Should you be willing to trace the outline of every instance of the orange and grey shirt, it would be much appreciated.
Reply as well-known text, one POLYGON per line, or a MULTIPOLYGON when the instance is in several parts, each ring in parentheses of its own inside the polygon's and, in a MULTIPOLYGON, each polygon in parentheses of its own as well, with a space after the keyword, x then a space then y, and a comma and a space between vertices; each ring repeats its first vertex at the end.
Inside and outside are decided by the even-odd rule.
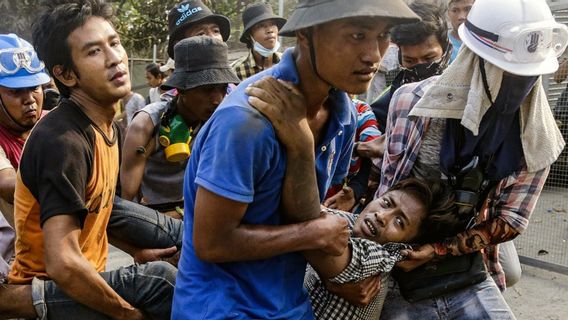
POLYGON ((41 120, 32 131, 25 145, 16 182, 15 199, 16 255, 9 277, 9 282, 17 284, 30 283, 33 277, 47 278, 42 227, 47 220, 58 215, 75 215, 79 220, 81 227, 79 243, 83 255, 98 272, 104 271, 108 252, 108 242, 106 229, 111 212, 119 166, 119 152, 116 136, 110 140, 71 100, 63 100, 60 105, 41 120))

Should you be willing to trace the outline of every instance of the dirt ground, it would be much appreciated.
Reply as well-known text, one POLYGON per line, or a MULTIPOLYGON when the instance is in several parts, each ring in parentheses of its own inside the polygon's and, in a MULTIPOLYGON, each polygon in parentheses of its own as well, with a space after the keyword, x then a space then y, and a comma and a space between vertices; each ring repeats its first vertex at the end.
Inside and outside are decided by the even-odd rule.
MULTIPOLYGON (((514 241, 519 255, 533 258, 568 268, 568 188, 552 187, 547 184, 532 215, 527 230, 514 241)), ((546 271, 538 268, 522 265, 523 273, 521 280, 514 287, 507 290, 504 295, 518 319, 540 319, 561 320, 568 319, 568 275, 546 271)), ((559 179, 565 187, 566 184, 566 176, 559 179)))
POLYGON ((528 226, 525 232, 514 240, 519 255, 534 258, 543 261, 563 266, 568 268, 568 188, 549 187, 547 186, 543 191, 532 215, 528 226))
POLYGON ((520 320, 563 320, 568 319, 568 276, 524 265, 522 265, 523 273, 520 281, 514 286, 510 288, 504 293, 504 297, 516 316, 520 320))

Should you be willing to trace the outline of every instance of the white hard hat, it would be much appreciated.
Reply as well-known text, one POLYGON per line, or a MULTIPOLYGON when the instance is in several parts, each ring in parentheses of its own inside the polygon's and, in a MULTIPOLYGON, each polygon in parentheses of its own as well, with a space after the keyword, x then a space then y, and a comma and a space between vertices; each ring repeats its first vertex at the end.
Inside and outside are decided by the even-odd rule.
POLYGON ((559 67, 557 58, 564 52, 568 43, 568 27, 555 21, 546 0, 477 0, 472 7, 465 22, 458 28, 459 35, 465 45, 479 56, 502 69, 510 73, 523 76, 530 76, 554 73, 559 67))
POLYGON ((167 63, 162 66, 159 67, 160 71, 162 72, 166 72, 170 70, 174 70, 175 68, 175 62, 172 58, 168 58, 167 63))

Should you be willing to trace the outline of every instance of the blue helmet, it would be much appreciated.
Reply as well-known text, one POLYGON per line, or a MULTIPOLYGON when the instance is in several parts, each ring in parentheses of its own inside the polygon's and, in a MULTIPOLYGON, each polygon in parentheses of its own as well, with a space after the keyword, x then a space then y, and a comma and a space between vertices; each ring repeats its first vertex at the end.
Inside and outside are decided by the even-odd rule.
POLYGON ((22 88, 35 87, 50 82, 50 78, 45 71, 45 67, 42 61, 38 58, 37 54, 30 43, 14 34, 0 34, 0 86, 11 88, 22 88))

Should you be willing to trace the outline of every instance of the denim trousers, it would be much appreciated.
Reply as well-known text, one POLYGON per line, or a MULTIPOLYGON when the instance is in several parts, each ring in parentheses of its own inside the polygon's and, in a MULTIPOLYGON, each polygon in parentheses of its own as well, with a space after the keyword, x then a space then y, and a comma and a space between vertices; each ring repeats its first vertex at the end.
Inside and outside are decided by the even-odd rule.
MULTIPOLYGON (((137 264, 126 267, 122 267, 113 271, 100 273, 101 277, 112 287, 115 292, 133 306, 141 310, 152 319, 170 319, 171 309, 177 269, 167 262, 158 261, 145 264, 137 264)), ((40 320, 54 319, 81 320, 88 320, 111 319, 111 318, 71 299, 51 280, 41 280, 35 277, 32 282, 32 301, 40 320)))
POLYGON ((155 210, 133 202, 125 200, 117 196, 114 200, 112 213, 107 228, 108 235, 126 242, 132 245, 142 248, 168 248, 175 245, 180 250, 183 240, 183 221, 169 217, 155 210))
POLYGON ((380 320, 396 319, 397 320, 415 320, 419 319, 432 320, 436 319, 443 320, 477 320, 486 319, 505 320, 516 319, 492 278, 489 275, 486 280, 480 283, 434 298, 426 299, 413 303, 409 302, 403 298, 396 283, 392 281, 389 286, 389 291, 386 298, 380 320))
MULTIPOLYGON (((136 308, 140 309, 153 319, 169 319, 177 269, 168 263, 159 261, 145 264, 137 264, 100 274, 115 292, 136 308)), ((183 221, 171 218, 147 207, 123 199, 117 196, 114 201, 113 208, 107 229, 109 235, 141 248, 166 248, 174 246, 181 248, 183 236, 183 221)), ((35 278, 32 283, 32 297, 39 319, 76 319, 80 320, 101 319, 111 319, 106 316, 70 299, 66 294, 61 291, 53 281, 45 281, 35 278)))

